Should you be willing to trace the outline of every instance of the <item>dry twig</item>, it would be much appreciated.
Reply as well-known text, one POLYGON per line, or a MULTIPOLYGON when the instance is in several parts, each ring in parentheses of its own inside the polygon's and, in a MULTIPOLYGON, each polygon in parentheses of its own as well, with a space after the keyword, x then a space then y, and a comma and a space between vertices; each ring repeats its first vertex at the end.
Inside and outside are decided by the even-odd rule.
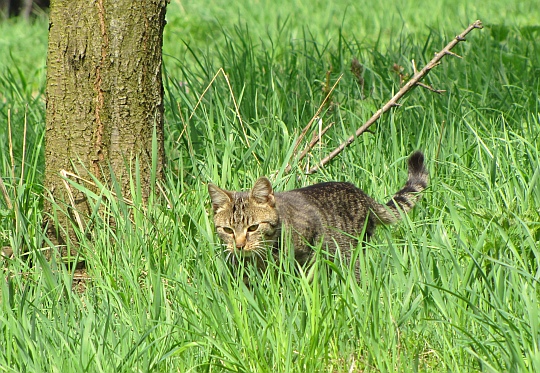
POLYGON ((483 28, 482 22, 478 20, 457 36, 445 47, 420 71, 415 73, 413 77, 380 109, 351 136, 324 158, 316 165, 307 171, 308 174, 312 174, 329 162, 336 156, 346 147, 352 143, 355 139, 363 133, 382 116, 385 112, 389 111, 392 107, 399 106, 398 102, 409 90, 418 85, 438 93, 442 93, 420 82, 420 80, 429 73, 431 69, 438 65, 444 56, 449 55, 456 57, 461 57, 450 51, 454 47, 460 42, 466 40, 465 36, 474 29, 479 29, 483 28))

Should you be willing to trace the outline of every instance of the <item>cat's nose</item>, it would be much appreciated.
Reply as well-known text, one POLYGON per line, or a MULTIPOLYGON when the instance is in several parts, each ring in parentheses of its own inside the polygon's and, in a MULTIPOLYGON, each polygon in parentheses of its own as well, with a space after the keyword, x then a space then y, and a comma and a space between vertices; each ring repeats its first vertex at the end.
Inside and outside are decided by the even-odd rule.
POLYGON ((235 244, 237 249, 241 249, 245 247, 246 245, 246 236, 244 235, 240 235, 235 238, 235 244))

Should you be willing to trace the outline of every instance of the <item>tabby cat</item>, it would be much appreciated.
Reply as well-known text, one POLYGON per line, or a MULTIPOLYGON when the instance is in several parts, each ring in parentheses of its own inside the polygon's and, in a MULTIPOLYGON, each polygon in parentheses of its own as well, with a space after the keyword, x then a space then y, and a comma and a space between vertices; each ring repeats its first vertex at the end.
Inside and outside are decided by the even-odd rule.
POLYGON ((277 259, 282 230, 290 234, 296 260, 301 264, 309 262, 314 252, 312 247, 322 241, 332 254, 338 246, 342 254, 349 256, 351 246, 358 245, 358 238, 365 229, 365 238, 370 239, 377 224, 390 224, 400 220, 400 210, 405 213, 412 209, 428 183, 428 173, 424 165, 424 156, 420 151, 416 151, 408 158, 408 179, 404 187, 395 194, 391 200, 384 205, 377 202, 352 184, 345 182, 327 182, 285 192, 274 193, 270 181, 264 177, 259 178, 250 191, 235 192, 222 189, 209 182, 208 187, 214 213, 214 221, 217 233, 227 247, 228 257, 235 261, 249 258, 260 268, 266 268, 266 256, 269 246, 277 259))

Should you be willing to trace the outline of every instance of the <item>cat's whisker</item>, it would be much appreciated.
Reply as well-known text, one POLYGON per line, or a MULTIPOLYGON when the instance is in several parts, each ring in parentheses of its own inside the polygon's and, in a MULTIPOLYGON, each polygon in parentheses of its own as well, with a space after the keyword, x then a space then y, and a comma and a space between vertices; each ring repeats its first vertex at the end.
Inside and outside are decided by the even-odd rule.
POLYGON ((254 254, 263 262, 267 259, 266 252, 267 249, 266 246, 262 245, 257 245, 254 250, 254 254))
POLYGON ((264 248, 270 248, 274 246, 275 242, 274 240, 262 240, 261 242, 261 246, 264 248))

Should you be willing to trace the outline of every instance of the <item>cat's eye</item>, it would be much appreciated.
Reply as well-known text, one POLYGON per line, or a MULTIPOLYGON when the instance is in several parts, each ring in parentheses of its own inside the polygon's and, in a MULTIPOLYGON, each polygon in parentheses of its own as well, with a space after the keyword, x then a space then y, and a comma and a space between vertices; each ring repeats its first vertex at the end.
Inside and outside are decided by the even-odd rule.
POLYGON ((256 224, 249 226, 247 229, 248 232, 253 232, 255 231, 259 228, 259 224, 256 224))
POLYGON ((232 228, 228 227, 222 227, 223 231, 228 234, 233 234, 234 232, 232 228))

